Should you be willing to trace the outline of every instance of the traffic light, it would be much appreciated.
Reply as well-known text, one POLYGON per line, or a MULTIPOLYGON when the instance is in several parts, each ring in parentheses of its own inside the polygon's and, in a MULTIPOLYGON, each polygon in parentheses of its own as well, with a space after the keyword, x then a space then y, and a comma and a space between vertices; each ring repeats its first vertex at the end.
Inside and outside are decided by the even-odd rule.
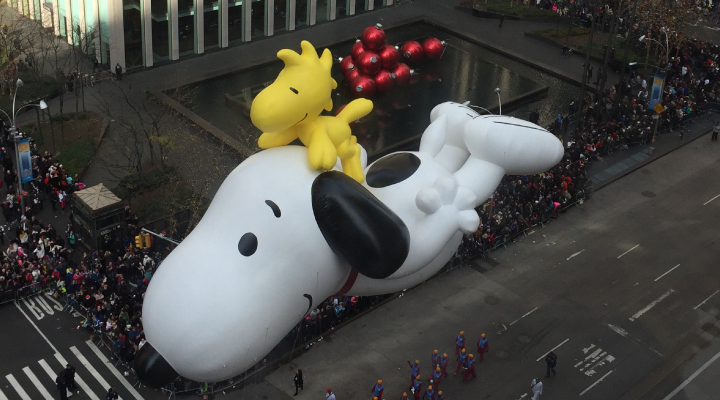
POLYGON ((139 235, 135 237, 135 245, 137 249, 143 249, 143 239, 142 235, 139 235))
POLYGON ((143 235, 142 233, 143 239, 143 241, 145 248, 149 248, 152 247, 152 238, 150 234, 146 233, 144 233, 143 235))

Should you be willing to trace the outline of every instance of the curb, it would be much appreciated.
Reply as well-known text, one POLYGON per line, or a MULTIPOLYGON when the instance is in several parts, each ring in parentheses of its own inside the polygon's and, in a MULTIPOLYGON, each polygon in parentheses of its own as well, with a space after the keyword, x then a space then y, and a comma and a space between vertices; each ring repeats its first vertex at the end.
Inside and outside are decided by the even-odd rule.
POLYGON ((696 137, 685 142, 676 147, 675 147, 664 153, 660 154, 655 157, 650 157, 647 159, 624 171, 618 175, 612 178, 606 182, 594 187, 593 191, 599 190, 609 185, 631 173, 636 171, 655 161, 656 161, 693 142, 703 137, 709 133, 712 132, 712 128, 700 134, 696 137))

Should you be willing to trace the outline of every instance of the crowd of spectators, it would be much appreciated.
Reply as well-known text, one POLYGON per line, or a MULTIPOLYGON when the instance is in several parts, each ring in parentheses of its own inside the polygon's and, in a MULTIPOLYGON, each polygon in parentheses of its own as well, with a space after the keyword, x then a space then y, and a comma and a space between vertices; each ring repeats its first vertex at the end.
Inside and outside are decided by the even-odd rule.
MULTIPOLYGON (((608 82, 607 89, 587 95, 582 112, 577 101, 571 102, 568 110, 563 114, 564 109, 547 128, 565 142, 566 152, 561 162, 546 173, 533 176, 506 176, 498 187, 492 198, 477 210, 481 218, 481 226, 474 234, 466 235, 457 255, 461 259, 484 253, 505 243, 523 231, 557 216, 564 207, 584 198, 590 182, 586 172, 588 164, 601 159, 601 155, 617 150, 624 150, 633 145, 645 145, 651 143, 654 133, 676 129, 681 135, 684 131, 683 123, 707 110, 710 103, 716 103, 720 94, 720 48, 707 42, 682 36, 678 33, 670 33, 668 44, 670 55, 665 65, 663 56, 660 67, 665 78, 665 84, 660 101, 664 109, 657 122, 653 118, 657 113, 649 105, 655 69, 634 70, 618 83, 608 82)), ((630 36, 644 32, 657 35, 664 34, 661 26, 635 24, 628 27, 630 36)), ((528 119, 537 123, 538 115, 534 111, 528 119)))

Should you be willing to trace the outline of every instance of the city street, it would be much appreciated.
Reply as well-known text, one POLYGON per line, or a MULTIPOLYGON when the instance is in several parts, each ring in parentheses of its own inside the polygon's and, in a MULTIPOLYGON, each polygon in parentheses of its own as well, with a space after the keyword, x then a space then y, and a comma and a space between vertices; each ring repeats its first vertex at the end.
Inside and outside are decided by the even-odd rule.
MULTIPOLYGON (((267 377, 267 381, 291 396, 294 392, 292 381, 295 368, 303 369, 306 389, 297 398, 317 398, 330 386, 340 399, 369 398, 369 391, 376 379, 383 379, 386 399, 398 398, 411 382, 406 361, 419 359, 426 386, 432 349, 453 354, 455 335, 465 330, 469 351, 477 355, 475 345, 481 332, 488 334, 490 351, 479 365, 478 379, 465 384, 453 376, 440 384, 447 399, 530 399, 530 380, 538 376, 545 382, 543 398, 560 399, 717 399, 720 343, 715 337, 720 331, 720 278, 716 271, 718 235, 717 222, 720 217, 720 186, 713 183, 720 174, 720 145, 711 144, 707 135, 599 190, 591 200, 568 211, 563 217, 502 250, 429 281, 375 311, 342 328, 328 340, 315 344, 313 349, 267 377), (558 357, 557 377, 545 379, 544 355, 552 349, 558 357)), ((250 387, 232 398, 254 398, 263 391, 261 387, 250 387)))
POLYGON ((91 341, 88 333, 82 327, 78 328, 82 320, 81 315, 63 311, 63 305, 58 301, 45 294, 22 300, 18 305, 6 304, 0 307, 0 318, 3 328, 0 334, 0 352, 3 356, 0 366, 0 400, 34 400, 38 399, 49 400, 60 398, 54 382, 57 375, 70 362, 76 369, 76 383, 78 388, 69 399, 76 400, 104 400, 109 387, 114 387, 123 400, 146 400, 163 398, 158 391, 142 388, 133 387, 134 377, 125 378, 123 373, 125 369, 121 366, 116 368, 114 361, 110 361, 107 347, 101 349, 91 341))

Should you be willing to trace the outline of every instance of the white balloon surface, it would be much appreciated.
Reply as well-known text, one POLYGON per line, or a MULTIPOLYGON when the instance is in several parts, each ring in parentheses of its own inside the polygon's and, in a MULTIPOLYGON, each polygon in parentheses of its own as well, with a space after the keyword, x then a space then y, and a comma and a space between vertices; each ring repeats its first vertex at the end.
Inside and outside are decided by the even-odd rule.
POLYGON ((258 362, 311 310, 326 298, 340 292, 355 295, 387 294, 417 285, 435 274, 455 253, 463 234, 475 231, 480 223, 476 208, 487 200, 505 174, 533 174, 545 171, 560 161, 564 151, 561 142, 545 129, 525 121, 505 116, 482 116, 462 104, 447 102, 434 108, 418 152, 395 152, 365 167, 366 181, 362 185, 337 172, 320 172, 308 167, 306 147, 288 146, 267 149, 248 158, 227 177, 198 226, 164 261, 151 281, 144 300, 143 321, 149 349, 138 355, 137 374, 146 384, 161 386, 177 374, 201 382, 219 381, 240 374, 258 362))

